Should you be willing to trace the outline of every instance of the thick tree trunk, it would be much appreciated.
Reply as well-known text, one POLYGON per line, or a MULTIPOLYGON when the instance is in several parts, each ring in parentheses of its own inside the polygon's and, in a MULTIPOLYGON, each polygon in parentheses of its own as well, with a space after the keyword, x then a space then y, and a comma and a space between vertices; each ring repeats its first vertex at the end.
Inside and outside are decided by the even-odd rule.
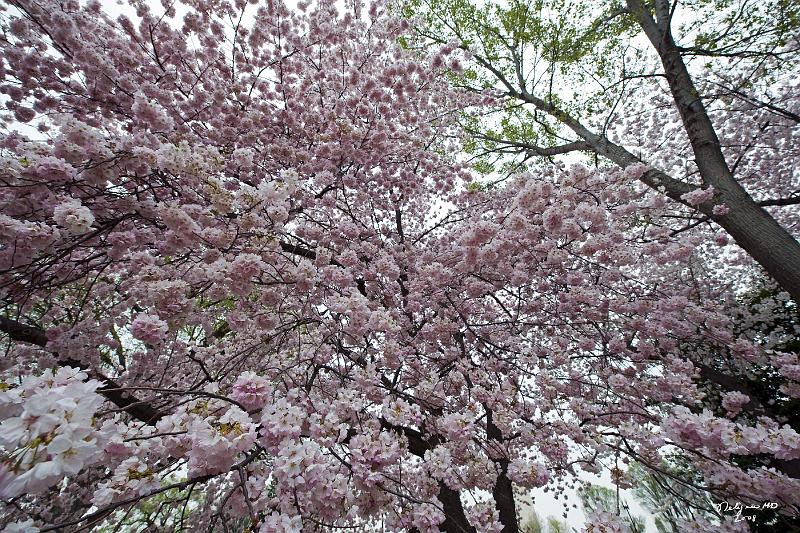
POLYGON ((748 195, 738 195, 734 196, 723 194, 723 202, 732 210, 723 217, 715 217, 716 222, 720 224, 742 248, 748 252, 792 297, 796 302, 800 302, 800 244, 762 208, 756 205, 748 195))
MULTIPOLYGON (((503 458, 495 461, 496 466, 499 470, 497 479, 493 488, 492 493, 502 526, 502 533, 519 533, 518 520, 512 483, 507 474, 509 463, 507 459, 503 458)), ((503 442, 503 436, 501 431, 493 422, 493 413, 490 409, 486 408, 487 420, 487 436, 490 440, 500 444, 503 442)))
POLYGON ((690 141, 698 169, 705 184, 713 186, 718 195, 715 203, 722 203, 731 210, 723 216, 712 215, 710 205, 702 209, 712 218, 798 302, 800 302, 800 243, 765 210, 756 204, 752 198, 733 176, 724 156, 715 130, 670 30, 671 14, 663 1, 656 1, 658 21, 654 20, 649 11, 639 0, 627 0, 628 7, 659 54, 672 95, 690 141))
POLYGON ((465 514, 460 498, 460 493, 448 487, 443 483, 440 483, 440 488, 438 498, 442 504, 444 513, 446 517, 444 522, 440 526, 440 530, 447 533, 477 533, 477 529, 470 524, 465 514))

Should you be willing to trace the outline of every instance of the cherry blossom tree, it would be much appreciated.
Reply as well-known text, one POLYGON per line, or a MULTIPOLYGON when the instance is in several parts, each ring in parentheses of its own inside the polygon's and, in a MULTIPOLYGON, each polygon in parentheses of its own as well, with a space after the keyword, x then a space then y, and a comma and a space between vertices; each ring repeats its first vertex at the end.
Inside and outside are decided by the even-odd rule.
MULTIPOLYGON (((767 366, 783 376, 782 395, 799 397, 798 354, 780 344, 788 333, 774 326, 770 343, 730 313, 736 302, 716 283, 693 283, 696 266, 712 245, 705 236, 643 225, 642 219, 662 220, 673 212, 663 196, 643 186, 644 164, 617 168, 547 165, 513 175, 503 187, 484 188, 460 156, 464 137, 456 119, 464 112, 496 104, 494 96, 455 89, 450 83, 471 57, 453 42, 418 53, 403 45, 410 23, 387 14, 382 4, 299 3, 190 0, 155 6, 139 0, 127 2, 130 14, 111 19, 98 2, 13 0, 3 11, 2 78, 6 125, 30 124, 38 135, 7 131, 2 138, 0 283, 5 354, 0 402, 0 494, 5 531, 74 531, 96 527, 123 527, 131 515, 155 530, 321 531, 378 526, 390 531, 515 532, 521 519, 516 493, 538 486, 562 493, 578 474, 615 467, 620 481, 631 460, 657 469, 667 453, 685 452, 701 475, 693 483, 716 498, 775 502, 785 520, 798 515, 800 435, 767 407, 751 414, 747 390, 724 397, 725 414, 703 408, 706 395, 696 381, 703 361, 767 366)), ((725 517, 681 522, 685 530, 743 530, 725 517)), ((625 531, 625 522, 610 512, 593 515, 587 531, 625 531)))

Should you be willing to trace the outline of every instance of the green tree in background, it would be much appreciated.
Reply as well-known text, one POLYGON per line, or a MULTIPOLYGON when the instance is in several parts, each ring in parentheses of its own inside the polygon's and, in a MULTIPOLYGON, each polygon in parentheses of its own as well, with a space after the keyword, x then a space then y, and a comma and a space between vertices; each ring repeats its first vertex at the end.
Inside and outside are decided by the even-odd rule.
POLYGON ((552 516, 548 517, 544 522, 542 520, 534 510, 531 515, 524 521, 520 528, 520 533, 566 533, 570 530, 568 524, 564 521, 552 516))
POLYGON ((645 522, 643 518, 632 514, 628 503, 622 498, 618 494, 614 489, 608 487, 597 485, 586 485, 580 490, 579 494, 583 508, 587 515, 594 512, 609 512, 621 516, 624 522, 626 522, 632 533, 643 533, 645 530, 645 522))
POLYGON ((655 525, 659 533, 679 533, 680 529, 678 525, 678 520, 693 520, 698 517, 712 518, 713 504, 709 498, 708 493, 694 489, 688 484, 674 482, 669 473, 676 477, 679 473, 685 478, 686 472, 678 472, 678 468, 664 465, 664 473, 659 473, 648 470, 639 465, 632 465, 628 473, 634 481, 632 489, 634 496, 639 503, 653 515, 655 525))

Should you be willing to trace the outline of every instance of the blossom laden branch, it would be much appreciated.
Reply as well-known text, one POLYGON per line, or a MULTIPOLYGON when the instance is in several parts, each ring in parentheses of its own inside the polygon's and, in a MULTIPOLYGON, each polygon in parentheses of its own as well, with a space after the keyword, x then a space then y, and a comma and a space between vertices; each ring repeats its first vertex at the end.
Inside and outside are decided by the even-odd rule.
MULTIPOLYGON (((101 381, 103 385, 97 390, 117 407, 130 415, 135 419, 150 425, 153 425, 164 416, 164 413, 153 407, 150 403, 143 401, 128 393, 114 380, 103 375, 96 371, 87 369, 101 381)), ((0 330, 8 335, 11 340, 21 342, 33 344, 45 349, 48 342, 46 332, 42 329, 24 324, 6 317, 0 317, 0 330)), ((60 365, 86 369, 79 361, 54 354, 60 365)))

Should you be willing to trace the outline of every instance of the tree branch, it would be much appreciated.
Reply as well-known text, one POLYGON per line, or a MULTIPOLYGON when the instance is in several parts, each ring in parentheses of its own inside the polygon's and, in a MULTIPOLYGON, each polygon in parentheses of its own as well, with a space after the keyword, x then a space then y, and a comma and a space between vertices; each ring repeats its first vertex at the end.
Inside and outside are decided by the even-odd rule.
MULTIPOLYGON (((607 138, 590 130, 574 117, 552 104, 527 92, 514 92, 509 95, 532 105, 557 119, 582 138, 589 149, 623 167, 638 163, 643 163, 643 161, 623 147, 612 142, 607 138)), ((664 194, 676 201, 685 204, 681 196, 695 189, 696 187, 682 181, 678 180, 655 168, 649 168, 639 180, 655 190, 663 190, 664 194)))
MULTIPOLYGON (((137 420, 149 425, 153 425, 166 414, 147 403, 123 391, 121 386, 114 380, 103 375, 77 360, 60 356, 53 351, 59 365, 80 368, 87 371, 104 384, 97 391, 111 402, 137 420)), ((24 324, 5 317, 0 317, 0 331, 7 334, 12 341, 29 343, 45 348, 48 341, 45 330, 24 324)))
POLYGON ((796 205, 800 204, 800 196, 793 197, 763 200, 756 203, 761 207, 776 206, 785 206, 796 205))
POLYGON ((8 335, 12 340, 37 345, 41 347, 45 347, 47 340, 45 332, 38 328, 26 325, 16 321, 0 316, 0 330, 8 335))

